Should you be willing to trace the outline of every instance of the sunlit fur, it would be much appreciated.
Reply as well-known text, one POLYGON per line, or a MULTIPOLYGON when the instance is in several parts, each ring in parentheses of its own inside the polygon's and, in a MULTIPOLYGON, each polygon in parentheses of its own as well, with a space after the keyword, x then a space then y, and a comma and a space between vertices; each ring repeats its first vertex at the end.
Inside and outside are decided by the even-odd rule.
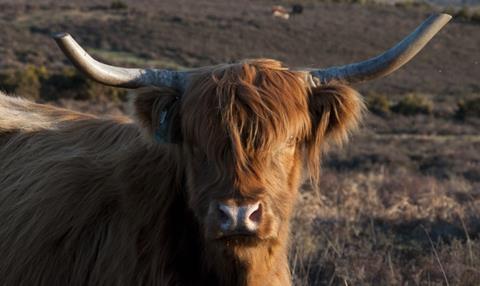
POLYGON ((238 63, 206 68, 196 74, 183 95, 167 88, 150 88, 139 91, 134 100, 136 124, 125 118, 105 119, 0 95, 0 285, 291 285, 287 257, 289 221, 296 198, 301 170, 305 165, 312 179, 318 178, 319 162, 322 152, 329 143, 343 143, 348 132, 357 126, 363 107, 359 94, 347 86, 333 85, 310 89, 305 86, 303 73, 286 70, 279 62, 271 60, 249 60, 238 63), (258 234, 251 237, 222 237, 216 235, 215 220, 207 207, 215 200, 261 201, 265 211, 258 234), (165 108, 170 111, 169 144, 159 144, 154 140, 160 114, 165 108))

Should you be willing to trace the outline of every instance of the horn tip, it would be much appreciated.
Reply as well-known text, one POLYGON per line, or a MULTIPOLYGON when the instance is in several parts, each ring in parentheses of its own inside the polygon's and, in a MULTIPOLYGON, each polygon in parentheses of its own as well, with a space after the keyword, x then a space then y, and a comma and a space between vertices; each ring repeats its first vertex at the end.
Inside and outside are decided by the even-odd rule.
POLYGON ((63 32, 58 32, 60 33, 56 33, 52 34, 52 36, 55 40, 59 40, 69 37, 71 37, 69 33, 63 32))
POLYGON ((435 13, 431 15, 433 16, 432 17, 436 18, 437 20, 444 21, 446 23, 450 21, 453 17, 452 15, 445 13, 435 13))
POLYGON ((447 19, 452 19, 453 16, 449 14, 445 13, 440 13, 439 15, 447 19))

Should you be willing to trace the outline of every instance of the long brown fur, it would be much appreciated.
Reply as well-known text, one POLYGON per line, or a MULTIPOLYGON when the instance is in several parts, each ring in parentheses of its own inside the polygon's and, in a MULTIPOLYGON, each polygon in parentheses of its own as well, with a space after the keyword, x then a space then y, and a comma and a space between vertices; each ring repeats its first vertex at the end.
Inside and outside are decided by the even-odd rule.
POLYGON ((278 62, 271 60, 249 60, 238 63, 208 68, 198 73, 183 96, 171 89, 157 88, 141 90, 134 101, 137 123, 124 119, 105 119, 0 95, 0 285, 291 285, 287 258, 289 221, 300 181, 302 165, 308 165, 312 177, 316 178, 322 149, 329 142, 341 143, 359 121, 363 106, 358 94, 348 87, 339 85, 319 87, 312 90, 306 87, 301 73, 290 71, 278 62), (211 201, 223 199, 245 201, 261 200, 266 207, 257 238, 212 238, 212 218, 207 206, 211 201), (154 142, 160 114, 166 107, 171 111, 170 143, 162 144, 154 142))

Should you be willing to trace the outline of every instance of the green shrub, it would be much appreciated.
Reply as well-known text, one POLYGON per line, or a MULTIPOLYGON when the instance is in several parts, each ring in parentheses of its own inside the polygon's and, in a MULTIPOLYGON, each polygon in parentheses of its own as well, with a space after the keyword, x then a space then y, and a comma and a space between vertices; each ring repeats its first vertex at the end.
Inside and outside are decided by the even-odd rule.
POLYGON ((110 9, 117 10, 119 10, 128 9, 128 5, 124 2, 120 0, 114 0, 116 1, 112 1, 110 5, 110 9))
POLYGON ((390 112, 390 102, 386 96, 382 94, 372 93, 367 96, 367 105, 370 111, 375 114, 382 116, 388 115, 390 112))
POLYGON ((123 102, 127 101, 127 90, 113 87, 111 87, 88 80, 90 83, 89 88, 86 92, 88 99, 105 99, 110 101, 119 102, 123 102))
POLYGON ((5 71, 0 74, 0 90, 12 94, 34 100, 53 101, 61 99, 89 100, 102 98, 115 101, 126 101, 126 90, 105 86, 88 79, 82 74, 75 69, 70 68, 54 72, 50 72, 44 67, 36 67, 28 64, 24 69, 17 71, 5 71))
POLYGON ((464 120, 469 117, 476 117, 480 118, 480 97, 471 99, 459 101, 457 104, 457 109, 455 113, 455 116, 457 119, 464 120))
POLYGON ((393 112, 405 115, 430 114, 431 114, 433 109, 433 103, 427 98, 423 95, 417 94, 408 94, 402 99, 397 103, 390 108, 393 112))
POLYGON ((41 91, 41 98, 48 101, 54 100, 58 100, 59 98, 80 99, 89 99, 81 95, 85 92, 82 92, 88 89, 88 84, 85 78, 83 77, 73 69, 65 69, 60 72, 55 73, 50 76, 43 81, 41 91))
POLYGON ((66 98, 78 100, 86 100, 97 99, 102 97, 107 98, 110 100, 119 101, 126 101, 126 90, 115 88, 102 85, 90 80, 85 75, 72 68, 70 68, 53 74, 42 83, 42 87, 41 98, 45 100, 57 100, 61 98, 66 98))
POLYGON ((0 91, 3 92, 10 93, 14 93, 16 85, 15 82, 15 77, 13 72, 7 71, 2 71, 0 74, 0 91))
POLYGON ((27 65, 24 69, 13 72, 4 72, 0 77, 0 87, 8 93, 13 93, 19 96, 36 100, 40 98, 40 91, 43 80, 48 77, 48 72, 46 68, 42 66, 40 67, 36 67, 32 65, 27 65))

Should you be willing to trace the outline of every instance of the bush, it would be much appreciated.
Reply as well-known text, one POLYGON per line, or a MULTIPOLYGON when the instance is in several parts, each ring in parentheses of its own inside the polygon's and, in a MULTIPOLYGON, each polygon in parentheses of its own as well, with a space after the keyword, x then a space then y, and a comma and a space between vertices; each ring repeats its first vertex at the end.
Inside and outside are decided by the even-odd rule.
POLYGON ((110 9, 116 10, 120 10, 127 9, 128 7, 128 5, 124 2, 120 0, 114 0, 116 1, 112 1, 110 5, 110 9))
POLYGON ((65 98, 79 100, 88 100, 102 98, 108 98, 109 100, 120 101, 126 101, 126 90, 105 86, 88 79, 87 77, 79 72, 75 69, 64 69, 63 71, 53 74, 43 82, 41 96, 45 100, 57 100, 60 98, 65 98))
POLYGON ((89 89, 89 84, 86 78, 79 73, 72 69, 65 69, 60 72, 56 72, 46 79, 44 81, 42 85, 41 92, 41 98, 48 101, 54 100, 58 100, 60 98, 66 98, 80 100, 85 100, 90 97, 86 95, 89 89))
POLYGON ((382 116, 388 115, 390 112, 390 102, 386 96, 382 94, 378 94, 374 93, 367 96, 367 105, 370 111, 375 114, 382 116))
POLYGON ((102 98, 115 101, 126 101, 126 90, 115 88, 102 85, 90 80, 75 69, 70 68, 55 72, 50 72, 44 67, 37 67, 29 65, 25 69, 14 72, 4 72, 0 74, 0 90, 26 98, 34 100, 53 101, 61 99, 89 100, 102 98))
POLYGON ((48 76, 48 71, 44 66, 38 67, 32 65, 28 65, 22 70, 11 72, 6 72, 0 75, 0 87, 8 93, 14 93, 17 95, 35 100, 40 99, 40 91, 42 83, 48 76))
POLYGON ((401 100, 397 104, 393 105, 391 109, 393 112, 405 115, 430 114, 431 114, 433 109, 433 103, 427 98, 423 95, 415 94, 408 94, 401 100))
POLYGON ((457 104, 457 109, 455 113, 455 116, 457 119, 464 120, 469 117, 476 117, 480 118, 480 97, 472 99, 459 101, 457 104))

